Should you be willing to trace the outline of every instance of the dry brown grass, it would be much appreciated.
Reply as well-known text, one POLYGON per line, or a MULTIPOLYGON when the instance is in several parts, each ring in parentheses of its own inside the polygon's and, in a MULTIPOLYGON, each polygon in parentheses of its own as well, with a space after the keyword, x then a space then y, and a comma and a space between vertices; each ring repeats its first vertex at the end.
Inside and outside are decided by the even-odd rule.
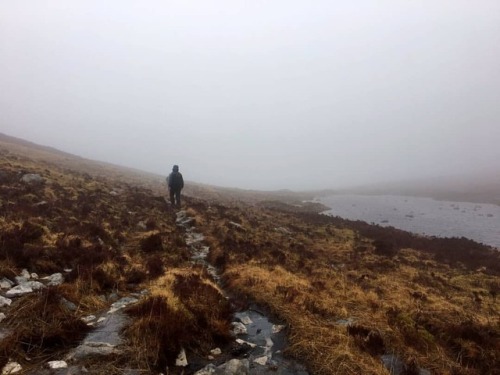
MULTIPOLYGON (((498 255, 468 240, 436 240, 413 236, 401 231, 304 212, 305 208, 287 205, 266 194, 230 190, 202 189, 198 186, 190 190, 205 199, 185 198, 189 212, 211 248, 209 260, 220 269, 225 283, 233 294, 267 307, 287 324, 290 343, 287 353, 306 363, 315 374, 387 374, 378 357, 383 351, 396 353, 414 369, 416 365, 429 369, 434 374, 493 374, 500 366, 500 300, 500 264, 498 255), (339 319, 351 319, 355 322, 349 327, 338 323, 339 319), (241 193, 249 204, 237 201, 241 193), (264 198, 265 204, 253 205, 264 198)), ((228 302, 202 269, 190 264, 190 255, 181 230, 175 226, 175 212, 164 202, 164 181, 120 169, 22 145, 8 149, 0 141, 0 277, 14 278, 24 267, 43 276, 67 267, 73 269, 62 286, 16 300, 6 313, 10 317, 4 324, 15 333, 2 342, 0 364, 8 357, 27 365, 26 354, 30 353, 32 366, 41 363, 53 354, 70 350, 85 330, 79 317, 108 307, 100 296, 150 289, 149 296, 128 310, 131 320, 122 354, 102 361, 92 360, 85 364, 90 370, 99 369, 109 374, 122 373, 124 368, 139 368, 147 372, 162 370, 171 365, 181 346, 201 356, 227 340, 230 316, 228 302), (46 179, 42 186, 28 186, 19 182, 20 173, 40 173, 46 179), (60 303, 61 296, 77 305, 76 312, 68 312, 60 303), (9 314, 19 308, 20 316, 9 314)), ((293 195, 282 193, 286 199, 297 199, 293 195)))
POLYGON ((231 313, 228 302, 218 287, 201 272, 190 269, 176 269, 168 272, 151 285, 151 294, 138 304, 127 309, 127 313, 134 318, 132 324, 126 329, 125 333, 132 346, 136 349, 135 361, 143 367, 147 366, 162 371, 169 366, 173 366, 176 358, 182 347, 201 356, 206 356, 210 350, 229 341, 229 326, 231 319, 231 313))
POLYGON ((57 288, 49 288, 21 298, 15 302, 15 313, 8 316, 5 322, 11 330, 10 335, 0 342, 0 352, 4 358, 28 358, 35 361, 48 360, 55 357, 68 348, 77 344, 89 330, 88 326, 80 320, 80 315, 66 308, 62 301, 63 296, 57 288))
POLYGON ((213 207, 205 211, 208 236, 212 246, 210 258, 223 266, 225 282, 232 291, 269 308, 288 324, 291 344, 288 353, 306 361, 315 374, 333 374, 386 373, 378 356, 384 352, 397 354, 408 363, 409 370, 416 365, 428 369, 437 374, 481 374, 500 367, 500 343, 498 289, 499 276, 466 270, 462 264, 443 263, 432 252, 406 248, 397 248, 390 242, 377 243, 376 239, 364 237, 346 225, 341 227, 331 224, 328 219, 309 215, 295 215, 285 212, 227 206, 213 207), (356 323, 348 328, 335 322, 349 317, 356 323), (228 217, 249 230, 239 231, 228 223, 228 217))

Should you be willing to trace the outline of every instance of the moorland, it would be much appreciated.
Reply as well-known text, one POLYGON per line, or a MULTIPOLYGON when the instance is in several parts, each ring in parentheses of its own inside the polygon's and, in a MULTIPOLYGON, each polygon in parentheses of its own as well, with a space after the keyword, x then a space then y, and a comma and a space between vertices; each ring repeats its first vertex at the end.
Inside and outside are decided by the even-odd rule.
MULTIPOLYGON (((133 368, 138 373, 193 373, 203 366, 215 346, 227 352, 235 340, 231 332, 232 314, 251 305, 259 306, 285 325, 288 343, 285 354, 303 363, 311 374, 389 374, 381 356, 393 355, 403 364, 399 373, 416 374, 423 370, 435 374, 500 374, 500 252, 464 238, 440 239, 417 236, 407 232, 318 214, 323 208, 302 202, 308 195, 290 192, 255 192, 187 183, 183 209, 193 220, 209 248, 207 259, 221 277, 217 283, 204 266, 193 262, 183 229, 176 225, 177 211, 166 202, 165 177, 81 158, 9 137, 0 137, 0 280, 14 280, 25 271, 35 278, 64 273, 64 282, 11 298, 0 310, 4 317, 0 324, 0 368, 15 361, 27 373, 41 373, 48 361, 66 357, 93 328, 83 318, 107 309, 119 296, 140 296, 138 302, 123 309, 127 319, 119 349, 104 357, 85 357, 78 364, 89 373, 122 374, 133 368), (176 368, 176 357, 185 348, 188 359, 198 358, 199 367, 176 368), (41 177, 29 182, 22 177, 29 174, 41 177)), ((0 296, 7 298, 7 288, 0 290, 0 296)))

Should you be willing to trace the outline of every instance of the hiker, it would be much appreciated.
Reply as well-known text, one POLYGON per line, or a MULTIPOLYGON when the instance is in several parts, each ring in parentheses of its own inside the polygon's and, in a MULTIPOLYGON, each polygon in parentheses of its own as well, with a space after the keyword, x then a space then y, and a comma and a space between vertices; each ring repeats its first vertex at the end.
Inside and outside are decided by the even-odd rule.
POLYGON ((172 171, 167 178, 168 185, 170 197, 170 201, 173 206, 180 207, 181 203, 181 191, 184 186, 183 176, 179 171, 178 165, 174 165, 172 171))

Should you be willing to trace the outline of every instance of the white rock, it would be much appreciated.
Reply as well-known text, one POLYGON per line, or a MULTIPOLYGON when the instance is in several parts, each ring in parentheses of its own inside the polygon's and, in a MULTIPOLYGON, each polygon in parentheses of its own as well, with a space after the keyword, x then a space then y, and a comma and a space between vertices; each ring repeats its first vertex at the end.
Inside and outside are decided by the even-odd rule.
POLYGON ((194 375, 211 375, 215 373, 216 372, 216 368, 215 365, 211 364, 209 364, 195 373, 194 375))
POLYGON ((222 353, 221 349, 220 348, 216 348, 212 350, 211 349, 210 353, 215 356, 221 355, 222 353))
POLYGON ((64 268, 63 270, 65 273, 69 273, 72 272, 72 269, 68 268, 64 268))
POLYGON ((3 367, 2 371, 2 375, 5 375, 17 373, 23 370, 20 364, 16 362, 9 362, 3 367))
POLYGON ((35 279, 35 280, 39 278, 38 274, 36 273, 31 273, 31 279, 35 279))
POLYGON ((234 340, 240 345, 244 345, 244 344, 248 345, 252 348, 255 348, 257 345, 253 343, 245 341, 246 340, 239 339, 234 340))
POLYGON ((11 305, 12 301, 11 299, 0 296, 0 307, 9 306, 11 305))
POLYGON ((20 276, 26 279, 30 279, 31 277, 31 275, 27 269, 23 269, 20 276))
POLYGON ((242 231, 246 231, 246 230, 241 224, 231 221, 230 220, 229 225, 230 225, 235 228, 242 231))
POLYGON ((245 316, 241 317, 240 318, 241 322, 246 325, 249 325, 253 323, 253 321, 249 318, 251 317, 245 316))
POLYGON ((94 315, 88 315, 90 316, 82 317, 81 319, 83 322, 87 324, 88 323, 96 319, 96 316, 94 315))
POLYGON ((233 322, 231 323, 232 327, 232 332, 236 335, 248 334, 247 333, 247 329, 245 325, 240 322, 233 322))
POLYGON ((40 282, 36 281, 29 281, 25 284, 30 287, 33 291, 43 289, 41 288, 45 288, 45 285, 40 282))
POLYGON ((254 362, 263 366, 265 366, 267 364, 268 360, 268 356, 260 356, 262 357, 255 358, 253 362, 254 362))
POLYGON ((280 332, 286 327, 283 325, 274 325, 273 324, 272 329, 273 334, 275 334, 280 332))
POLYGON ((6 278, 2 278, 4 279, 0 280, 0 289, 9 289, 13 287, 14 286, 14 282, 6 278))
POLYGON ((43 278, 43 280, 47 280, 49 286, 57 286, 62 284, 64 280, 63 275, 60 273, 56 273, 49 276, 43 278))
POLYGON ((102 317, 98 319, 97 322, 98 324, 101 323, 107 319, 104 317, 102 317))
POLYGON ((189 364, 188 363, 186 355, 184 348, 182 348, 177 358, 176 359, 175 365, 179 367, 185 367, 189 364))
POLYGON ((0 322, 2 322, 6 317, 7 316, 3 313, 0 313, 0 322))
POLYGON ((50 361, 49 360, 48 365, 51 369, 56 369, 67 368, 68 366, 66 362, 64 361, 50 361))
POLYGON ((6 292, 6 296, 9 297, 15 297, 20 296, 34 292, 33 291, 33 290, 29 285, 25 284, 21 284, 10 289, 6 292))
POLYGON ((26 284, 24 283, 28 282, 28 279, 30 279, 23 276, 16 276, 15 279, 16 284, 20 285, 22 284, 26 284))
POLYGON ((190 246, 197 243, 202 242, 205 238, 203 234, 195 232, 188 232, 186 235, 186 243, 189 247, 190 246))
POLYGON ((233 359, 229 361, 224 365, 224 375, 248 375, 249 373, 249 361, 246 359, 241 360, 235 359, 233 359))
POLYGON ((29 173, 30 174, 26 174, 21 177, 20 181, 29 184, 39 184, 44 182, 44 178, 42 178, 39 174, 35 174, 29 173))
POLYGON ((116 309, 115 311, 124 307, 130 304, 137 303, 138 301, 138 299, 133 297, 124 297, 119 300, 111 305, 112 309, 110 310, 116 309))

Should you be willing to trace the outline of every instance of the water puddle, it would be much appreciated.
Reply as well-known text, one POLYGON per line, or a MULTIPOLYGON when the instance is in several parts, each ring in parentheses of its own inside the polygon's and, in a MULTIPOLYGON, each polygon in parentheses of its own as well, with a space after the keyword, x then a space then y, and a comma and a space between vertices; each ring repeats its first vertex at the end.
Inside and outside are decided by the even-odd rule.
MULTIPOLYGON (((308 375, 307 369, 303 365, 284 357, 283 352, 286 347, 286 333, 283 325, 275 324, 262 312, 257 308, 252 308, 234 314, 233 331, 236 337, 236 345, 231 354, 234 358, 216 368, 212 363, 196 373, 200 375, 222 373, 232 366, 244 367, 249 374, 308 375), (244 358, 242 361, 235 358, 244 358)), ((220 276, 216 268, 208 262, 207 258, 210 248, 203 244, 204 236, 196 231, 193 225, 194 219, 190 218, 185 211, 179 211, 177 215, 176 224, 185 230, 186 244, 190 247, 192 262, 203 265, 220 287, 220 276)))

